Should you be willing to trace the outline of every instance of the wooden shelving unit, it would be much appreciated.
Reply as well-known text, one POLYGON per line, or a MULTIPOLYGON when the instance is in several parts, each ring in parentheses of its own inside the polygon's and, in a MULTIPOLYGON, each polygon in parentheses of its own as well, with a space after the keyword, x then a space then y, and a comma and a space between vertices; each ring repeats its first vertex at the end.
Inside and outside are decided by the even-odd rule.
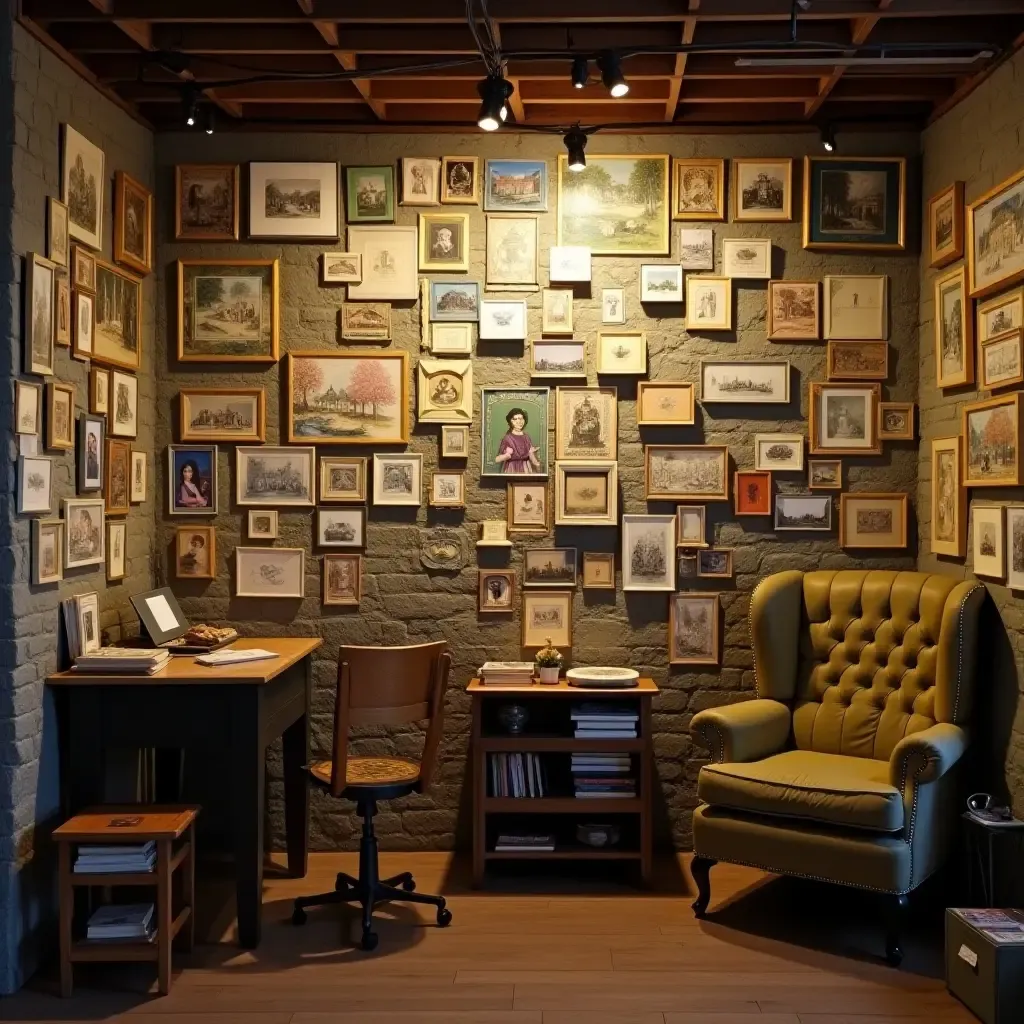
POLYGON ((472 699, 473 837, 473 881, 477 888, 484 883, 486 864, 495 861, 637 861, 644 885, 650 878, 652 846, 653 754, 651 723, 651 700, 659 691, 652 679, 641 679, 637 687, 626 689, 585 689, 569 686, 564 679, 558 685, 486 686, 474 678, 466 688, 472 699), (636 797, 578 798, 572 795, 557 795, 538 798, 489 795, 489 755, 497 753, 532 753, 544 756, 544 760, 562 755, 567 767, 573 753, 629 753, 633 758, 638 791, 636 797), (563 832, 574 831, 577 823, 611 815, 624 824, 622 843, 607 849, 592 849, 569 837, 553 851, 499 852, 493 849, 494 819, 498 816, 516 815, 516 827, 534 833, 550 832, 553 815, 566 819, 558 824, 563 832), (569 712, 571 702, 618 703, 638 713, 638 736, 634 739, 583 740, 574 738, 569 712), (496 710, 500 704, 523 704, 531 713, 529 718, 542 720, 534 734, 529 721, 521 735, 503 735, 498 732, 496 710))

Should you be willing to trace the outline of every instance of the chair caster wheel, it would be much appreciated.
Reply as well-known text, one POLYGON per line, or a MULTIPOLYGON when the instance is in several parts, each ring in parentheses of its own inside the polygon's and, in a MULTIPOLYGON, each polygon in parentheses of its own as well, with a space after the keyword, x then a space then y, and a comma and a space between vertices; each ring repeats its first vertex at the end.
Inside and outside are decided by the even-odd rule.
POLYGON ((372 951, 377 948, 379 940, 378 934, 369 931, 363 932, 360 945, 362 950, 367 951, 372 951))
POLYGON ((438 909, 437 914, 437 926, 442 928, 449 926, 452 920, 452 912, 443 907, 438 909))
POLYGON ((401 888, 406 892, 414 892, 416 889, 416 884, 415 880, 410 878, 402 883, 401 888))
POLYGON ((294 926, 300 926, 305 924, 307 920, 307 915, 304 909, 299 906, 295 906, 292 913, 291 921, 294 926))
POLYGON ((885 960, 888 966, 895 968, 899 968, 904 958, 904 952, 901 946, 896 944, 887 945, 885 960))

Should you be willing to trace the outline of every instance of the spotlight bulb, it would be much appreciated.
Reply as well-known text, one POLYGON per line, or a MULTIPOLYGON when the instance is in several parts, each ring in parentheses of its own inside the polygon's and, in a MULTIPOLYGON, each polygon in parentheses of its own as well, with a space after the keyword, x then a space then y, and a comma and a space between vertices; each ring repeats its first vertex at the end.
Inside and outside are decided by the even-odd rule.
POLYGON ((499 74, 482 80, 476 86, 481 99, 481 105, 478 117, 478 126, 484 131, 496 131, 508 117, 507 101, 513 92, 513 86, 499 74))
POLYGON ((621 98, 629 92, 629 86, 622 73, 619 56, 611 51, 602 54, 597 60, 598 66, 601 71, 603 83, 613 98, 621 98))
POLYGON ((568 169, 578 173, 586 168, 585 148, 587 141, 587 136, 577 126, 564 135, 563 139, 568 155, 568 169))
POLYGON ((589 76, 589 67, 587 59, 583 57, 578 57, 573 60, 571 74, 571 79, 573 86, 577 89, 582 89, 587 85, 589 76))
POLYGON ((214 107, 211 103, 206 109, 204 123, 204 130, 207 135, 212 135, 215 131, 215 126, 216 116, 214 107))
POLYGON ((831 127, 826 126, 821 128, 820 134, 822 145, 826 152, 834 152, 836 148, 836 142, 834 133, 831 127))
POLYGON ((185 123, 188 127, 194 127, 197 121, 198 101, 198 95, 197 91, 193 86, 185 90, 182 97, 185 123))

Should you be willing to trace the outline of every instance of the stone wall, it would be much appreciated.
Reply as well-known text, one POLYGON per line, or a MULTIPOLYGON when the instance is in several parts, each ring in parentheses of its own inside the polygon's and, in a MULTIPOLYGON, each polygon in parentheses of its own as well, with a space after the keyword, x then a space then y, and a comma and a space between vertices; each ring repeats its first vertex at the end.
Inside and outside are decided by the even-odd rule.
MULTIPOLYGON (((965 201, 971 202, 1024 167, 1024 53, 1017 53, 967 98, 923 132, 923 202, 955 180, 965 181, 965 201)), ((977 745, 976 788, 990 788, 1011 798, 1018 817, 1024 816, 1024 655, 1024 615, 1018 595, 986 577, 985 583, 994 600, 990 607, 993 644, 986 646, 990 662, 978 678, 989 683, 981 688, 983 718, 976 731, 986 742, 977 745)), ((920 452, 918 500, 921 537, 919 567, 968 579, 973 575, 970 553, 965 560, 934 556, 930 551, 931 438, 960 434, 962 405, 990 396, 970 386, 940 391, 936 386, 934 280, 959 264, 934 272, 922 255, 920 278, 920 452)), ((1020 503, 1024 494, 1020 488, 985 488, 971 490, 969 499, 985 503, 1020 503)), ((970 316, 975 317, 972 301, 970 316)))
MULTIPOLYGON (((14 380, 22 371, 21 312, 25 253, 46 253, 46 196, 60 196, 60 125, 68 122, 105 151, 108 182, 103 239, 105 258, 111 254, 113 173, 120 168, 152 188, 154 159, 153 134, 114 105, 6 16, 0 16, 0 247, 0 357, 8 383, 0 392, 0 433, 7 456, 6 486, 0 500, 0 769, 0 994, 17 988, 37 960, 39 940, 50 942, 55 870, 44 837, 59 808, 56 724, 52 700, 42 680, 57 667, 60 624, 59 600, 75 593, 97 591, 102 629, 118 641, 122 622, 135 630, 129 595, 152 588, 153 490, 145 504, 133 506, 127 520, 127 577, 108 584, 104 568, 71 570, 59 585, 35 586, 31 583, 30 517, 16 515, 16 462, 19 441, 12 432, 14 380)), ((143 359, 139 382, 139 434, 134 446, 154 452, 154 277, 143 284, 143 359)), ((69 349, 57 346, 54 380, 75 384, 76 412, 88 411, 88 364, 71 358, 69 349)), ((62 499, 76 495, 75 453, 53 450, 54 516, 62 515, 62 499)))
MULTIPOLYGON (((245 540, 245 510, 234 506, 234 452, 229 444, 219 450, 218 579, 205 583, 166 579, 176 521, 162 514, 166 506, 165 445, 175 440, 177 391, 191 384, 266 387, 269 444, 281 441, 280 366, 257 369, 176 363, 175 259, 186 257, 278 257, 281 262, 281 349, 337 349, 337 320, 344 289, 319 287, 319 255, 334 245, 173 242, 173 166, 185 162, 239 162, 266 160, 332 160, 344 165, 395 164, 401 156, 475 153, 482 157, 546 157, 550 176, 549 212, 540 216, 541 281, 547 283, 548 248, 555 243, 556 161, 562 141, 538 135, 470 135, 194 134, 164 134, 157 139, 159 262, 157 417, 160 581, 173 585, 190 619, 235 622, 248 634, 307 633, 326 640, 316 659, 315 749, 329 751, 336 658, 340 643, 394 644, 446 638, 452 646, 455 665, 439 774, 430 794, 388 804, 378 822, 386 847, 449 849, 468 824, 466 773, 470 705, 462 689, 481 661, 521 656, 519 616, 477 616, 477 560, 456 576, 429 574, 419 565, 419 530, 431 523, 457 523, 474 539, 481 519, 505 517, 506 487, 479 479, 479 396, 476 400, 465 515, 422 507, 416 514, 370 506, 364 567, 364 594, 359 611, 320 607, 320 570, 309 512, 282 512, 280 544, 307 548, 306 599, 299 604, 233 598, 233 550, 245 540)), ((788 567, 914 566, 914 552, 865 560, 842 553, 836 535, 772 534, 768 520, 733 518, 730 503, 708 504, 708 531, 719 545, 736 547, 736 580, 699 589, 721 590, 726 628, 721 669, 705 672, 682 671, 667 664, 667 596, 576 591, 573 658, 582 663, 630 665, 665 688, 655 706, 661 833, 686 847, 701 751, 691 748, 687 724, 696 710, 749 697, 753 682, 745 619, 749 593, 760 576, 788 567)), ((648 332, 650 378, 697 380, 701 356, 790 359, 796 372, 789 406, 753 407, 744 418, 722 418, 713 406, 700 415, 698 427, 669 429, 651 440, 729 444, 733 468, 751 468, 754 431, 807 431, 807 382, 825 379, 825 346, 767 343, 765 282, 742 282, 735 288, 734 332, 688 337, 679 307, 666 307, 666 316, 645 315, 638 298, 639 258, 594 258, 592 298, 578 290, 574 310, 577 337, 597 338, 602 287, 625 287, 628 327, 648 332)), ((912 400, 916 397, 918 284, 916 255, 823 255, 802 250, 800 221, 779 225, 713 224, 719 259, 721 237, 771 236, 776 277, 819 278, 828 273, 886 273, 891 287, 891 373, 887 398, 912 400)), ((787 136, 601 136, 590 139, 589 152, 668 152, 674 156, 794 156, 821 152, 815 134, 787 136)), ((635 384, 619 382, 619 470, 622 512, 673 511, 643 498, 643 452, 635 418, 635 384)), ((915 444, 888 444, 882 457, 844 460, 848 490, 913 492, 918 468, 915 444)), ((474 356, 474 385, 528 385, 528 365, 520 350, 483 342, 474 356)), ((313 848, 352 848, 358 827, 344 803, 313 797, 313 848)), ((524 547, 555 544, 585 550, 618 551, 618 531, 558 528, 554 537, 517 540, 508 564, 519 571, 524 547)), ((841 136, 842 153, 917 156, 917 136, 841 136)), ((420 341, 418 308, 406 303, 393 309, 393 348, 410 352, 412 370, 420 341)), ((362 751, 402 753, 418 749, 419 737, 411 731, 380 730, 359 740, 362 751)), ((471 280, 484 280, 485 220, 480 207, 459 207, 471 215, 471 280)), ((424 454, 425 480, 437 465, 439 427, 415 426, 409 448, 424 454)), ((274 833, 281 840, 280 790, 276 765, 271 789, 274 833)), ((530 338, 540 333, 539 293, 528 295, 530 338)), ((786 491, 804 490, 803 474, 780 474, 776 483, 786 491)), ((397 224, 416 224, 417 209, 397 207, 397 224)), ((673 224, 673 258, 678 259, 678 224, 673 224)), ((242 185, 243 238, 248 190, 242 185)), ((909 179, 916 182, 916 161, 911 158, 909 179)), ((909 238, 918 237, 912 217, 909 238)))

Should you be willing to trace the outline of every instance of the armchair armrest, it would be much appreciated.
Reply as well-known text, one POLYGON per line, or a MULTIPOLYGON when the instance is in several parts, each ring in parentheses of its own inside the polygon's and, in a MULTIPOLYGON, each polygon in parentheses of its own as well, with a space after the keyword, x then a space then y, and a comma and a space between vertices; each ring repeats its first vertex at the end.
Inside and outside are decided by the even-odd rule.
POLYGON ((948 723, 939 723, 924 730, 907 736, 896 745, 890 757, 890 781, 892 785, 903 790, 908 779, 914 785, 931 782, 941 777, 953 767, 966 750, 968 735, 961 727, 948 723))
POLYGON ((720 763, 753 761, 780 751, 788 740, 791 726, 791 712, 783 703, 768 699, 755 699, 748 701, 704 710, 695 715, 690 724, 691 735, 710 750, 713 760, 720 763))

